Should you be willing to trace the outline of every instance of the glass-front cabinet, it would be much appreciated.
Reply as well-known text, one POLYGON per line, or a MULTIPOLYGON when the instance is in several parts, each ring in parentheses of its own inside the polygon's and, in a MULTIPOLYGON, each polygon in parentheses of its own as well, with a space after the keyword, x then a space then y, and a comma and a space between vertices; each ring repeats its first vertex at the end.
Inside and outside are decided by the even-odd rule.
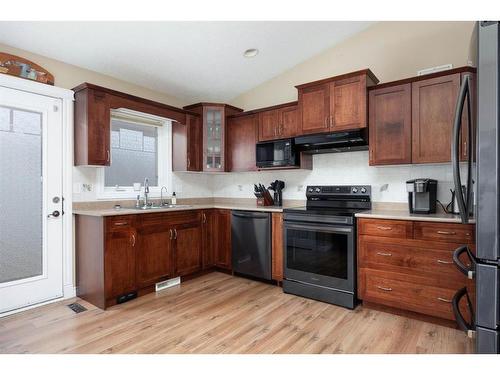
POLYGON ((224 171, 224 137, 223 139, 224 132, 223 128, 224 124, 223 118, 224 110, 220 107, 207 107, 205 114, 206 125, 204 129, 204 140, 206 143, 204 147, 204 170, 211 171, 224 171))
POLYGON ((227 170, 225 152, 226 154, 226 117, 241 112, 241 109, 226 104, 214 103, 199 103, 187 106, 183 109, 193 112, 202 116, 202 126, 203 142, 202 163, 203 171, 210 172, 222 172, 227 170))

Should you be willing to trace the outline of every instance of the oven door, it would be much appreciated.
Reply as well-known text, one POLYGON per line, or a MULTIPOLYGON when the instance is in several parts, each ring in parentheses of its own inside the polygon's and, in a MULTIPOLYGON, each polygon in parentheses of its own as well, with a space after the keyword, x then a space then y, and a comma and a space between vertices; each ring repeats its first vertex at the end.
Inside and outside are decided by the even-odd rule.
POLYGON ((355 267, 354 228, 350 226, 341 226, 293 222, 285 222, 285 246, 284 273, 285 279, 297 281, 338 290, 345 292, 354 293, 355 289, 355 267))

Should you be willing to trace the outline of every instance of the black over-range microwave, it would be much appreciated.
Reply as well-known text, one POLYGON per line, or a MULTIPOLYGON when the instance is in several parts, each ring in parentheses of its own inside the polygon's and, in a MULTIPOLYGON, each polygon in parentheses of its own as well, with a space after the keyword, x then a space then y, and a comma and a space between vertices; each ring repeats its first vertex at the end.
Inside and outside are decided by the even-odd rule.
POLYGON ((294 138, 284 139, 256 143, 256 165, 258 168, 281 167, 298 166, 298 153, 295 152, 294 138))

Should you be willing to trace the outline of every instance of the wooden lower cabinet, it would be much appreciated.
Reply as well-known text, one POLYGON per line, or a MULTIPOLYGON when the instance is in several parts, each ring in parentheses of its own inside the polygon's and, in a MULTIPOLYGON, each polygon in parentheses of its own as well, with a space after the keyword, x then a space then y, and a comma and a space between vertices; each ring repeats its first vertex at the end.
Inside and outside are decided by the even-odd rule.
POLYGON ((163 279, 167 279, 173 276, 172 251, 172 244, 170 232, 167 227, 162 221, 158 223, 146 224, 140 225, 137 229, 137 233, 138 239, 136 267, 137 283, 137 287, 145 287, 153 284, 163 279))
POLYGON ((118 299, 130 293, 143 294, 153 290, 156 283, 177 276, 183 276, 194 273, 202 269, 202 217, 200 211, 169 212, 107 217, 95 217, 83 215, 76 215, 76 252, 77 296, 103 309, 118 303, 118 299))
POLYGON ((215 266, 215 225, 215 210, 212 209, 202 210, 201 216, 202 214, 202 269, 209 269, 215 266))
POLYGON ((214 227, 215 265, 220 268, 228 270, 232 270, 232 262, 231 231, 231 210, 214 209, 214 227))
POLYGON ((133 228, 128 227, 118 230, 107 230, 105 236, 104 263, 104 279, 106 299, 111 298, 135 291, 136 287, 136 255, 137 235, 133 228))
POLYGON ((467 286, 471 296, 475 294, 474 285, 454 266, 452 258, 453 252, 459 244, 468 244, 474 252, 474 225, 425 222, 370 219, 358 219, 358 299, 369 302, 449 320, 454 320, 452 309, 451 300, 458 289, 467 286), (452 237, 459 239, 451 241, 452 237))
POLYGON ((197 219, 190 222, 176 225, 173 229, 174 231, 174 254, 175 276, 183 276, 194 273, 202 269, 202 226, 200 221, 197 219))
POLYGON ((282 281, 283 279, 284 246, 283 235, 283 213, 273 213, 272 216, 272 279, 278 281, 282 281))

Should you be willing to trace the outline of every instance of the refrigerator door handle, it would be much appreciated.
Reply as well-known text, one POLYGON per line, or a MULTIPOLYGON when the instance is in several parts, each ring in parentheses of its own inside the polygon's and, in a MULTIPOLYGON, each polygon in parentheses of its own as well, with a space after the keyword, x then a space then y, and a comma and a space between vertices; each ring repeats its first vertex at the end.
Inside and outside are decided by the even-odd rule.
POLYGON ((469 75, 464 75, 457 100, 453 125, 453 129, 451 147, 451 157, 454 183, 455 187, 455 192, 462 223, 468 223, 469 219, 469 208, 471 203, 472 191, 471 193, 472 183, 472 129, 471 118, 470 79, 469 75), (461 145, 460 138, 463 110, 467 98, 467 111, 468 121, 467 121, 469 141, 468 142, 468 169, 466 197, 464 195, 460 173, 460 153, 461 145))
POLYGON ((466 332, 468 337, 473 338, 475 337, 475 320, 471 302, 465 286, 455 293, 452 299, 452 307, 455 318, 460 329, 466 332), (471 318, 471 323, 467 322, 460 311, 459 306, 461 299, 465 296, 466 298, 466 306, 471 318))
POLYGON ((476 265, 477 261, 475 256, 470 250, 468 246, 464 245, 454 250, 453 255, 453 261, 459 270, 470 279, 474 279, 476 272, 476 265), (465 265, 460 259, 460 256, 465 252, 470 261, 470 266, 465 265))

